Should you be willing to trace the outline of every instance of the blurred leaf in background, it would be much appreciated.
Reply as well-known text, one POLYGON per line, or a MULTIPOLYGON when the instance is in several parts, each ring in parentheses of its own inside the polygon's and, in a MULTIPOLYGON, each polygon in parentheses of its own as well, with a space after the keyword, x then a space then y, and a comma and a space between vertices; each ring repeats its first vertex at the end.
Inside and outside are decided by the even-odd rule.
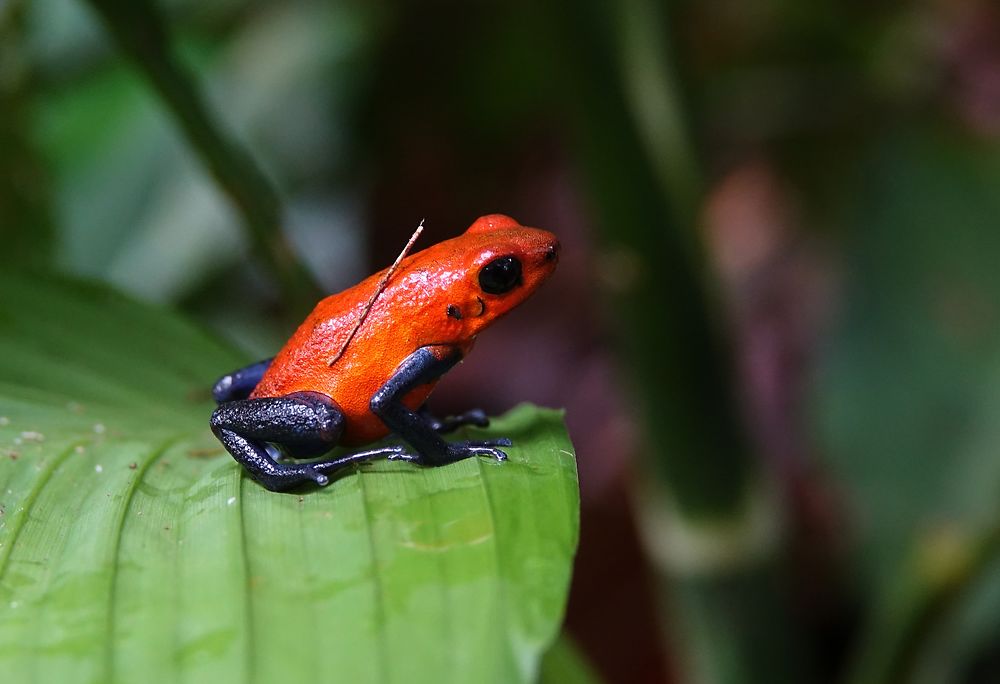
MULTIPOLYGON (((285 332, 260 328, 261 304, 274 300, 274 290, 260 274, 242 267, 250 248, 231 206, 212 182, 154 93, 124 57, 110 47, 96 18, 84 4, 43 1, 29 5, 27 33, 43 86, 37 107, 36 127, 57 186, 60 237, 57 263, 69 272, 101 277, 144 298, 162 301, 193 300, 206 309, 204 315, 246 347, 272 350, 285 332)), ((283 229, 302 260, 331 291, 341 288, 363 276, 357 199, 359 179, 345 179, 344 160, 350 158, 350 140, 342 128, 365 72, 366 15, 352 6, 315 3, 282 3, 250 12, 236 3, 207 9, 185 4, 171 5, 178 46, 186 63, 198 69, 223 126, 232 127, 242 139, 254 142, 268 174, 276 180, 288 202, 283 229)))
MULTIPOLYGON (((966 564, 988 562, 983 546, 994 546, 1000 503, 996 389, 1000 346, 1000 293, 995 264, 1000 263, 1000 237, 995 220, 1000 214, 1000 147, 987 145, 949 129, 903 129, 887 136, 858 171, 845 225, 854 228, 847 249, 849 267, 842 323, 830 341, 817 397, 828 456, 849 489, 850 506, 861 534, 858 565, 884 621, 892 622, 911 607, 898 603, 901 585, 930 593, 947 590, 950 582, 967 572, 966 564)), ((996 616, 981 627, 996 634, 996 616)), ((878 650, 882 632, 869 647, 878 650)))
POLYGON ((3 242, 0 259, 4 265, 23 263, 44 263, 51 257, 54 227, 51 208, 50 179, 41 156, 31 117, 33 100, 37 87, 34 77, 34 66, 26 55, 24 29, 24 7, 19 3, 10 3, 0 8, 0 151, 0 238, 3 242))

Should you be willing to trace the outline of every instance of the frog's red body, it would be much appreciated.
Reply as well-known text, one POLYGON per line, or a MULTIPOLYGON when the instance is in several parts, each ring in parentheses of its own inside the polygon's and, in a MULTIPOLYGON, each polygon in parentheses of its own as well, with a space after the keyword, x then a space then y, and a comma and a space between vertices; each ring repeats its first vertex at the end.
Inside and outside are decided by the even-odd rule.
MULTIPOLYGON (((404 259, 393 273, 352 338, 352 333, 387 271, 383 271, 346 290, 323 299, 284 346, 251 393, 250 398, 280 397, 297 392, 317 392, 330 397, 343 412, 344 424, 339 443, 349 445, 365 444, 386 435, 390 429, 369 407, 375 393, 388 382, 406 358, 423 347, 440 357, 457 352, 461 357, 468 353, 481 330, 526 299, 555 269, 558 241, 547 231, 524 227, 505 215, 491 215, 480 218, 463 235, 441 242, 404 259), (523 265, 519 287, 500 296, 484 292, 477 279, 482 266, 503 255, 514 255, 523 265)), ((407 392, 402 401, 411 410, 422 404, 436 384, 436 378, 407 392)))

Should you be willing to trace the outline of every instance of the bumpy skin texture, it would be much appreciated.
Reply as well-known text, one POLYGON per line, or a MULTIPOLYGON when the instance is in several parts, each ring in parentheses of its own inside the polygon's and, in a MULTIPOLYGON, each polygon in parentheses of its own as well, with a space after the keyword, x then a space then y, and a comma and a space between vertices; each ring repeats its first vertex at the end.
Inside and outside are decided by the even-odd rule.
POLYGON ((219 406, 211 417, 212 431, 233 457, 263 486, 279 492, 305 483, 328 484, 328 473, 373 458, 386 457, 429 466, 442 465, 475 456, 507 459, 500 447, 511 445, 508 439, 447 443, 440 435, 464 424, 487 425, 487 420, 480 410, 440 422, 418 409, 442 375, 466 356, 479 332, 522 302, 555 270, 560 245, 552 233, 522 226, 507 216, 492 215, 479 218, 463 235, 438 244, 402 260, 396 269, 375 274, 353 288, 322 300, 276 357, 224 375, 212 389, 219 406), (269 449, 269 444, 296 458, 318 455, 338 444, 357 445, 373 441, 392 431, 405 442, 308 463, 281 463, 269 449))
MULTIPOLYGON (((346 445, 365 444, 385 436, 390 430, 369 408, 370 400, 411 353, 426 346, 442 358, 455 349, 464 357, 471 349, 478 333, 522 302, 555 270, 558 240, 548 231, 524 227, 502 214, 479 218, 464 234, 437 244, 404 259, 343 354, 331 367, 328 362, 337 355, 386 271, 378 272, 352 288, 322 299, 275 358, 250 398, 275 397, 299 391, 321 392, 332 398, 344 413, 344 432, 339 443, 346 445), (477 281, 480 268, 497 256, 513 255, 523 263, 522 285, 501 296, 484 292, 477 281)), ((413 389, 403 401, 412 410, 424 403, 437 381, 413 389)))

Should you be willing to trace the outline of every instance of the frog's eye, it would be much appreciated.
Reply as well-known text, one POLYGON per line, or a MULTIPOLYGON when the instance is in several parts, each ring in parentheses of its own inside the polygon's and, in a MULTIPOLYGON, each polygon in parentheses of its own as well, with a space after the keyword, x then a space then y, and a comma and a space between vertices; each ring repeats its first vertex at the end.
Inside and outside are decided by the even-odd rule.
POLYGON ((502 256, 489 262, 479 271, 479 284, 484 292, 497 295, 506 293, 522 283, 522 266, 520 261, 512 256, 502 256))

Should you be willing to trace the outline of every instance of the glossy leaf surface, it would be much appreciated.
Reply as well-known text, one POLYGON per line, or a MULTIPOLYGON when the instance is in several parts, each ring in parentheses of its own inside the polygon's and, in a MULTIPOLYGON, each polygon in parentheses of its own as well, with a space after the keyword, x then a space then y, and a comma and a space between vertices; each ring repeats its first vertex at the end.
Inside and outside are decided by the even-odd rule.
POLYGON ((6 681, 351 681, 516 682, 535 678, 541 655, 559 632, 578 533, 578 493, 574 455, 558 413, 522 405, 494 423, 489 433, 513 438, 508 463, 470 460, 435 470, 382 461, 347 473, 322 490, 274 495, 247 479, 206 429, 211 404, 207 389, 214 377, 246 361, 183 321, 100 288, 75 282, 2 274, 0 280, 0 668, 6 681))

